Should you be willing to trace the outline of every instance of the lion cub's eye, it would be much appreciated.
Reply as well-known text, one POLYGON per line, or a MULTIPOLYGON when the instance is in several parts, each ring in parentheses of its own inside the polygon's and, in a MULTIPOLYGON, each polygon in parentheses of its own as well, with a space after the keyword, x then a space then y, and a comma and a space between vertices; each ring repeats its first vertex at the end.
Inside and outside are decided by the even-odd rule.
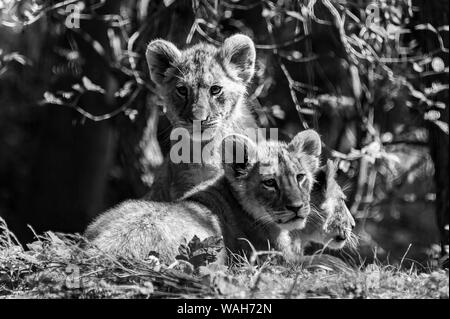
POLYGON ((221 93, 222 89, 222 87, 216 85, 212 85, 214 86, 211 86, 210 91, 211 95, 217 95, 221 93))
POLYGON ((262 181, 263 185, 267 187, 272 188, 276 187, 277 184, 275 179, 267 179, 262 181))
POLYGON ((304 181, 306 176, 304 175, 306 174, 299 174, 295 177, 297 178, 297 182, 300 184, 302 184, 304 181))
POLYGON ((176 89, 177 93, 182 96, 187 96, 188 91, 187 87, 183 86, 177 86, 176 89))

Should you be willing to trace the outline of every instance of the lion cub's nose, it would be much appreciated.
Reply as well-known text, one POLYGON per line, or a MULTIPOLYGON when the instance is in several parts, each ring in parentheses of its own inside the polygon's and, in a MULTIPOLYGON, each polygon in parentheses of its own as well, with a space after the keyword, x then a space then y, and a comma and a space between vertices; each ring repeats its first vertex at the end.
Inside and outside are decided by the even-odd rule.
POLYGON ((202 120, 201 121, 202 126, 203 124, 207 124, 210 120, 210 116, 208 115, 202 120))
POLYGON ((192 112, 192 119, 194 120, 201 121, 201 123, 205 122, 209 120, 210 116, 209 112, 204 108, 195 108, 192 112))
POLYGON ((303 205, 299 205, 293 206, 286 205, 286 209, 296 214, 297 215, 301 209, 302 209, 303 205))

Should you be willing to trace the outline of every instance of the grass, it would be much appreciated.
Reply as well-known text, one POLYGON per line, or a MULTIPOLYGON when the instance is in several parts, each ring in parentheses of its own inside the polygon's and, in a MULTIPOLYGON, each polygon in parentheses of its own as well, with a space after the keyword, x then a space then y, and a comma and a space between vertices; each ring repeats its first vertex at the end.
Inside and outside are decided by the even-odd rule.
POLYGON ((36 235, 36 241, 23 247, 8 229, 4 221, 0 219, 0 298, 449 298, 449 277, 448 270, 440 270, 420 272, 415 267, 405 270, 388 265, 374 264, 342 272, 320 267, 313 270, 291 265, 284 265, 276 261, 278 257, 272 256, 260 262, 237 257, 229 268, 211 265, 195 266, 186 261, 179 261, 169 265, 162 265, 156 256, 151 256, 145 260, 128 260, 104 254, 91 246, 81 236, 48 232, 43 235, 36 235))

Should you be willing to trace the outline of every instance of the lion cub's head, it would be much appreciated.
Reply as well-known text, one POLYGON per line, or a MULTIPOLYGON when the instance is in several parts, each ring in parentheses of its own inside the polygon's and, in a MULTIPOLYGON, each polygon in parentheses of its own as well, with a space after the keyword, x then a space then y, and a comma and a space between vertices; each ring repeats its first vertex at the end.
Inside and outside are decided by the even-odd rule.
POLYGON ((323 244, 327 247, 333 249, 341 249, 347 244, 351 246, 356 245, 356 238, 352 231, 355 226, 355 220, 345 204, 345 196, 336 179, 337 168, 330 159, 326 165, 319 170, 317 174, 317 181, 311 195, 313 205, 315 206, 310 216, 305 229, 301 231, 303 239, 323 244))
POLYGON ((173 43, 160 39, 152 41, 148 46, 146 53, 146 57, 152 81, 157 85, 159 93, 164 102, 166 109, 166 114, 174 127, 182 127, 191 132, 193 121, 200 121, 202 130, 206 129, 213 135, 220 125, 234 114, 238 113, 242 98, 246 92, 246 86, 250 81, 254 73, 256 53, 253 42, 248 36, 237 34, 226 39, 222 46, 218 47, 205 43, 200 43, 184 50, 179 50, 173 43))
POLYGON ((290 230, 303 228, 310 211, 310 193, 313 186, 315 173, 319 166, 319 157, 321 153, 321 141, 319 135, 314 131, 308 130, 300 133, 288 144, 272 141, 265 141, 256 146, 250 142, 244 143, 244 146, 234 138, 231 144, 237 152, 235 153, 224 140, 225 159, 224 163, 225 177, 230 183, 232 189, 236 194, 245 210, 258 222, 262 224, 276 224, 282 229, 290 230), (226 160, 226 154, 237 154, 231 162, 226 160))

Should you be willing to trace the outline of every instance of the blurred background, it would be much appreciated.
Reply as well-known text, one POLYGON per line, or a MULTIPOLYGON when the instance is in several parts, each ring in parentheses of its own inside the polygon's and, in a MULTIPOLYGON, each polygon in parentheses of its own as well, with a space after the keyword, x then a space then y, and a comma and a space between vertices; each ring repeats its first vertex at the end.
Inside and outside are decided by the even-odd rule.
POLYGON ((435 267, 448 258, 449 192, 448 188, 449 168, 448 2, 444 0, 339 1, 323 0, 172 0, 86 1, 0 0, 0 215, 23 242, 34 239, 28 224, 38 233, 44 231, 81 232, 97 214, 125 199, 142 197, 152 184, 154 174, 168 150, 169 123, 162 113, 149 77, 144 55, 146 46, 154 38, 164 38, 181 47, 201 41, 219 44, 228 36, 238 32, 249 35, 256 44, 258 57, 256 74, 249 92, 250 105, 261 127, 279 127, 285 139, 308 127, 319 130, 325 145, 325 156, 339 162, 339 179, 347 194, 349 207, 356 218, 360 245, 358 251, 346 251, 339 253, 358 263, 378 261, 407 265, 412 259, 425 267, 435 267))

